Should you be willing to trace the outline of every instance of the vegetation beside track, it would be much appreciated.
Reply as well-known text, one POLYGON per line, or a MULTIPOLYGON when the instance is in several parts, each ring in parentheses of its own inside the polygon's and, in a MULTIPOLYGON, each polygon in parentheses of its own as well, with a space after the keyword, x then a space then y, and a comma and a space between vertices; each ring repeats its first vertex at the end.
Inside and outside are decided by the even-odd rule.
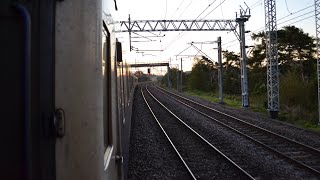
MULTIPOLYGON (((278 31, 278 48, 280 107, 278 120, 293 124, 320 132, 320 125, 318 125, 318 83, 315 38, 306 33, 301 29, 292 26, 288 26, 278 31)), ((247 65, 248 67, 248 73, 249 95, 250 107, 253 111, 260 112, 268 116, 267 107, 268 109, 267 90, 267 70, 265 34, 263 33, 253 34, 254 46, 248 53, 247 65)), ((218 84, 217 61, 211 62, 208 57, 203 56, 195 58, 193 67, 190 73, 183 73, 183 91, 196 96, 215 102, 219 102, 218 95, 218 84)), ((241 108, 241 85, 240 62, 240 54, 231 51, 223 50, 223 90, 226 104, 233 107, 241 108)), ((178 89, 182 89, 179 86, 180 78, 179 74, 182 72, 177 69, 172 68, 170 72, 170 80, 173 88, 178 89)), ((162 84, 167 84, 167 74, 161 79, 162 84)))
MULTIPOLYGON (((313 123, 310 123, 309 121, 301 119, 292 120, 288 119, 286 114, 280 111, 278 120, 291 124, 297 127, 304 128, 311 130, 311 131, 320 132, 320 128, 317 124, 313 123)), ((250 97, 250 109, 255 112, 258 112, 267 117, 269 116, 267 109, 265 108, 263 104, 266 98, 264 97, 258 96, 254 96, 256 97, 250 97)), ((191 96, 195 96, 215 103, 219 103, 220 101, 218 97, 219 96, 217 93, 200 91, 198 90, 185 90, 184 93, 191 96)), ((224 100, 226 106, 228 106, 239 109, 243 107, 241 107, 242 102, 241 100, 241 96, 231 95, 225 95, 224 100)))

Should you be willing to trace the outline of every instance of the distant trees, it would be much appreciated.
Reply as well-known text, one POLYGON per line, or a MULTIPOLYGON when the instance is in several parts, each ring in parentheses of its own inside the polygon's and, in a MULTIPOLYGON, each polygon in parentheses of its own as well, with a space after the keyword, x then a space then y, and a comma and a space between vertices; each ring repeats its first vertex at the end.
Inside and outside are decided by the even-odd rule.
MULTIPOLYGON (((179 70, 176 68, 170 68, 170 82, 172 86, 171 87, 175 89, 178 87, 176 87, 177 83, 177 74, 179 70)), ((168 71, 163 77, 161 81, 162 84, 167 86, 168 84, 168 71)))
MULTIPOLYGON (((307 117, 308 121, 312 121, 315 122, 317 118, 317 83, 315 51, 315 39, 301 29, 293 26, 287 26, 277 32, 278 34, 278 54, 280 77, 280 102, 281 108, 280 112, 286 116, 284 118, 291 120, 304 119, 307 117)), ((251 93, 265 93, 266 91, 265 84, 266 80, 261 81, 266 74, 266 68, 265 33, 259 33, 252 36, 256 43, 251 55, 248 60, 248 64, 250 68, 249 75, 249 84, 251 93)))
MULTIPOLYGON (((314 60, 315 62, 314 52, 315 54, 315 47, 314 38, 310 37, 309 34, 303 32, 303 30, 292 26, 287 26, 282 29, 278 31, 278 50, 280 70, 282 74, 293 70, 300 73, 303 81, 304 80, 314 75, 314 73, 310 73, 310 69, 314 60)), ((259 33, 257 34, 253 34, 252 38, 254 39, 257 44, 255 45, 253 53, 251 60, 254 63, 258 62, 261 63, 266 64, 265 57, 265 33, 259 33)))
MULTIPOLYGON (((176 68, 170 68, 170 80, 172 87, 172 88, 177 89, 177 83, 180 87, 180 81, 181 71, 176 68)), ((161 85, 162 84, 167 86, 168 82, 167 83, 168 79, 168 73, 167 73, 162 77, 161 81, 161 85)), ((188 76, 184 71, 182 75, 183 81, 183 87, 187 86, 186 85, 186 82, 188 82, 188 76)))
POLYGON ((235 52, 224 51, 223 53, 223 57, 225 60, 225 62, 223 64, 224 69, 223 70, 223 89, 224 93, 229 94, 241 94, 241 83, 240 64, 240 59, 239 55, 234 53, 235 52))
POLYGON ((133 74, 138 78, 139 83, 140 82, 150 81, 150 79, 148 75, 143 73, 142 71, 137 71, 133 74))
MULTIPOLYGON (((315 55, 315 39, 301 29, 293 26, 288 26, 278 31, 278 54, 280 82, 280 100, 282 117, 290 120, 303 119, 307 117, 309 121, 316 122, 317 118, 317 70, 315 55)), ((251 35, 255 44, 247 60, 248 70, 248 76, 250 97, 265 97, 261 103, 266 107, 267 87, 266 83, 267 79, 266 41, 264 32, 251 35)), ((207 62, 203 57, 202 59, 197 59, 192 69, 188 82, 188 88, 206 91, 213 91, 217 90, 217 70, 214 65, 207 62)), ((235 94, 240 95, 241 91, 240 60, 239 55, 233 52, 225 51, 223 53, 224 62, 223 65, 223 89, 225 94, 235 94)))
POLYGON ((204 57, 200 58, 202 59, 196 58, 194 59, 195 61, 194 65, 193 65, 191 73, 189 79, 188 83, 188 87, 191 89, 198 90, 206 91, 206 92, 215 90, 215 88, 214 83, 216 86, 216 77, 215 79, 216 74, 214 72, 215 69, 213 63, 204 57))

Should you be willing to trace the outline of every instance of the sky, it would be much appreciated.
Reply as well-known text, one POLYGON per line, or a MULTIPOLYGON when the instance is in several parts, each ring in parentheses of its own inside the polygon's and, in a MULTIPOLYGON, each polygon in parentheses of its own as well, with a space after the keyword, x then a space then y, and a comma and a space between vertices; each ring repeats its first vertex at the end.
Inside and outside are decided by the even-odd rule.
MULTIPOLYGON (((184 20, 205 19, 236 19, 236 12, 239 12, 240 6, 244 8, 246 7, 245 3, 251 8, 251 16, 245 25, 246 30, 251 31, 246 37, 246 46, 255 45, 251 39, 250 35, 264 30, 265 19, 264 4, 264 0, 167 0, 117 0, 118 11, 113 14, 114 21, 121 21, 128 20, 129 13, 132 20, 184 20)), ((117 33, 116 35, 123 44, 123 48, 124 58, 130 63, 143 63, 170 62, 171 67, 180 67, 181 56, 175 56, 187 48, 181 55, 193 55, 197 54, 197 50, 189 45, 190 42, 216 41, 219 36, 221 36, 222 42, 222 50, 238 52, 240 47, 239 42, 233 32, 217 31, 206 32, 202 31, 194 31, 190 32, 153 32, 160 37, 150 38, 154 41, 144 42, 133 42, 132 46, 141 50, 164 50, 162 51, 147 51, 143 53, 139 53, 129 50, 129 38, 128 33, 117 33)), ((312 36, 315 36, 314 0, 276 0, 277 22, 277 26, 279 30, 284 26, 293 25, 301 29, 312 36)), ((217 44, 197 44, 195 45, 215 61, 217 61, 217 44)), ((193 63, 193 57, 183 58, 183 71, 190 71, 193 63)), ((159 74, 163 74, 167 71, 166 67, 157 67, 151 69, 151 73, 159 74)), ((154 36, 153 34, 146 32, 139 33, 139 35, 146 36, 154 36)), ((146 39, 138 38, 133 41, 146 41, 146 39)), ((246 51, 250 54, 250 48, 246 51)), ((144 68, 140 70, 146 71, 144 68)), ((138 35, 132 35, 133 37, 138 35)))

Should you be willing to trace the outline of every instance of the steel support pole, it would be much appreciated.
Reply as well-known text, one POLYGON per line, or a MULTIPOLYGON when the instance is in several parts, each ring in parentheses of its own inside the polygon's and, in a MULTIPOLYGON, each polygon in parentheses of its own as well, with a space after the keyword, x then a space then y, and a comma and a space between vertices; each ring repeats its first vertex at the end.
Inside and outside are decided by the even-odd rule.
POLYGON ((220 99, 219 103, 221 104, 224 104, 223 95, 223 89, 222 72, 222 67, 223 69, 222 60, 222 52, 221 41, 221 37, 218 37, 217 41, 218 45, 218 61, 219 65, 218 72, 219 94, 219 101, 220 99))
MULTIPOLYGON (((130 27, 128 31, 129 31, 129 41, 130 51, 132 51, 131 37, 131 29, 130 27)), ((129 27, 131 26, 131 22, 130 13, 129 16, 128 21, 129 27)))
POLYGON ((168 64, 167 69, 168 73, 167 74, 167 82, 168 88, 171 88, 170 77, 170 67, 168 64))
POLYGON ((267 82, 268 104, 268 111, 270 112, 271 118, 276 118, 278 117, 279 107, 280 106, 279 99, 279 83, 278 60, 277 39, 277 35, 276 12, 276 0, 264 0, 265 6, 265 24, 266 44, 266 48, 267 70, 267 82))
POLYGON ((319 42, 320 34, 320 0, 315 0, 315 11, 316 29, 316 44, 317 48, 316 53, 317 63, 317 67, 318 85, 318 118, 318 125, 320 125, 320 40, 319 42))
POLYGON ((245 35, 245 20, 240 19, 239 22, 240 41, 241 59, 240 57, 241 63, 241 79, 242 97, 242 107, 249 107, 249 93, 248 88, 247 69, 247 58, 246 54, 245 35))
POLYGON ((179 90, 179 79, 178 81, 179 77, 179 67, 178 65, 176 76, 176 86, 178 92, 179 90))
POLYGON ((181 60, 181 67, 180 80, 180 92, 182 92, 182 82, 183 78, 182 80, 183 73, 182 66, 183 68, 182 63, 182 57, 181 60))

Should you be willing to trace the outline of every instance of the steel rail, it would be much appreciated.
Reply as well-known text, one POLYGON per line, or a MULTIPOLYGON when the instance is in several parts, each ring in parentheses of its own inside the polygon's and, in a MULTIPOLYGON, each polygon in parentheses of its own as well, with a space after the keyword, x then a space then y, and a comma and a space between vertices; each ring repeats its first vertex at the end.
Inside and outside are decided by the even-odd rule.
MULTIPOLYGON (((320 171, 317 170, 310 166, 291 157, 265 144, 234 128, 220 121, 215 118, 204 113, 197 109, 171 96, 171 98, 172 98, 190 108, 207 117, 228 128, 241 135, 246 137, 251 140, 271 150, 291 161, 308 170, 315 174, 319 179, 320 177, 320 171)), ((303 144, 283 136, 275 133, 268 130, 249 123, 244 121, 240 119, 227 114, 209 107, 179 95, 171 92, 165 89, 155 86, 159 91, 165 94, 167 93, 163 92, 164 91, 168 92, 168 93, 186 100, 192 103, 199 105, 203 107, 221 114, 245 124, 245 125, 249 125, 249 126, 263 131, 293 143, 308 149, 314 153, 320 154, 320 151, 312 147, 303 144)))
POLYGON ((198 133, 182 120, 175 114, 170 110, 163 104, 149 91, 147 87, 146 88, 147 92, 149 93, 152 98, 156 101, 165 109, 178 120, 185 126, 201 139, 208 145, 213 149, 220 155, 223 157, 235 167, 248 178, 251 179, 256 179, 253 177, 247 172, 238 165, 227 156, 218 149, 207 140, 198 133))
POLYGON ((177 149, 164 129, 155 115, 146 99, 142 90, 143 89, 143 85, 141 88, 141 93, 145 102, 157 123, 161 129, 162 131, 165 135, 167 139, 170 143, 173 148, 179 157, 180 159, 183 163, 185 167, 194 180, 196 180, 196 178, 191 170, 188 166, 185 161, 182 157, 177 149))
POLYGON ((207 106, 204 105, 192 100, 179 95, 171 92, 167 90, 157 86, 154 86, 161 89, 169 93, 184 99, 188 101, 196 104, 208 109, 216 112, 220 114, 224 115, 228 117, 239 121, 250 126, 254 127, 258 129, 269 133, 273 135, 278 136, 282 138, 292 142, 298 145, 300 145, 308 148, 316 153, 320 153, 320 150, 317 149, 312 147, 305 144, 303 144, 292 139, 288 138, 284 136, 273 132, 269 130, 265 129, 253 124, 247 122, 238 118, 225 113, 207 106))

